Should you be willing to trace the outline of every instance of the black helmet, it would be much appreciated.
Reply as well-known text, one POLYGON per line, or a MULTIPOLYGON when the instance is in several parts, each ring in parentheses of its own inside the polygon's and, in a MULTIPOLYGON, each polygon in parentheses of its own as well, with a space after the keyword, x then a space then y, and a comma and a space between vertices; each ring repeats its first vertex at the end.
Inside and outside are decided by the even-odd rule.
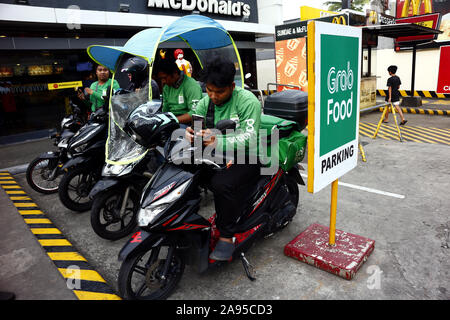
POLYGON ((145 147, 148 148, 157 144, 168 137, 175 129, 179 128, 179 124, 176 116, 169 112, 157 114, 149 114, 146 109, 136 108, 129 116, 124 129, 136 142, 145 147))
POLYGON ((134 56, 127 59, 123 64, 121 68, 120 72, 130 74, 131 76, 131 84, 130 89, 134 90, 136 88, 141 88, 146 80, 148 82, 148 73, 147 69, 148 67, 148 63, 145 59, 138 57, 134 56))

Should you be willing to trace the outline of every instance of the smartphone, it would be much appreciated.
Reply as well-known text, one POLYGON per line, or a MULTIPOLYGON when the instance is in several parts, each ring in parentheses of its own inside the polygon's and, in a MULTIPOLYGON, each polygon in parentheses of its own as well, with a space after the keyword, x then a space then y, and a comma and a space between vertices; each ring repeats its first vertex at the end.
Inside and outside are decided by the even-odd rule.
POLYGON ((206 129, 205 118, 202 116, 193 114, 192 117, 192 127, 196 132, 202 130, 202 129, 206 129))

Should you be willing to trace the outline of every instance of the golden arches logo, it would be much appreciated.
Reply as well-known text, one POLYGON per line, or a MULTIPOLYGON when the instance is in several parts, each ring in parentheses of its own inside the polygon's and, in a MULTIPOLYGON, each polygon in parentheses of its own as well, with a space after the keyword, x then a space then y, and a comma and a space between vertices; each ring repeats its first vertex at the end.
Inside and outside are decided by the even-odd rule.
POLYGON ((333 17, 332 23, 336 24, 340 24, 344 25, 348 24, 346 22, 345 16, 340 16, 338 17, 333 17))
POLYGON ((431 0, 405 0, 403 5, 401 17, 408 17, 410 5, 412 6, 412 10, 413 16, 419 15, 420 7, 422 2, 424 3, 425 9, 424 7, 425 11, 424 14, 431 13, 432 13, 432 9, 431 0))

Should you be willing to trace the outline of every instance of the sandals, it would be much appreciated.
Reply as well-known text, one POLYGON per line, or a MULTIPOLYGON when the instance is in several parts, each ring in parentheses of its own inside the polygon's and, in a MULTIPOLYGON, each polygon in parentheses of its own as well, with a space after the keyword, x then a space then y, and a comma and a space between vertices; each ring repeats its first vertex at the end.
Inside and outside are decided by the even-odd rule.
POLYGON ((407 122, 407 120, 404 120, 400 122, 400 125, 405 125, 407 122))
POLYGON ((209 256, 210 259, 218 261, 226 261, 230 260, 235 249, 235 243, 230 243, 225 241, 219 240, 216 245, 215 249, 214 250, 209 256))

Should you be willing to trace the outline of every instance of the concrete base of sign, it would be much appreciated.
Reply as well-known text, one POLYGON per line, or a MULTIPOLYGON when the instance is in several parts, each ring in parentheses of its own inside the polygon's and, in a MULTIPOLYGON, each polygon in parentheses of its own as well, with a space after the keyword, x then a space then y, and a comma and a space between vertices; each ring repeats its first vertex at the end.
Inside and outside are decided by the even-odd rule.
POLYGON ((401 102, 400 105, 406 107, 414 108, 422 106, 422 97, 412 96, 406 96, 408 97, 403 97, 401 102))
POLYGON ((367 238, 345 232, 340 230, 336 230, 335 245, 330 247, 329 243, 329 228, 318 224, 313 224, 289 243, 285 247, 284 251, 285 255, 292 257, 321 269, 349 280, 353 278, 356 273, 374 249, 375 241, 367 238))

